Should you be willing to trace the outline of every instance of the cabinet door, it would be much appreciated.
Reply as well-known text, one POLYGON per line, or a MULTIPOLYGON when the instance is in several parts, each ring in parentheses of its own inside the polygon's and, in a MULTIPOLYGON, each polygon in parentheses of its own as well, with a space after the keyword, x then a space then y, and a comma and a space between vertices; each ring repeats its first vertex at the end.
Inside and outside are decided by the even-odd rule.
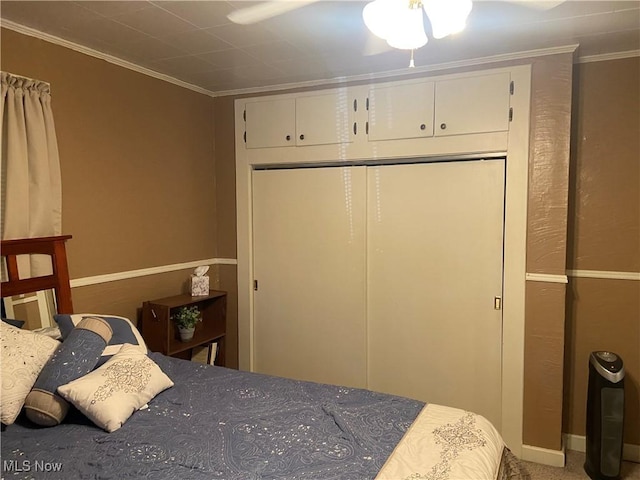
POLYGON ((254 293, 254 359, 257 372, 305 380, 364 388, 366 381, 365 264, 365 201, 366 177, 364 167, 334 167, 284 170, 253 171, 253 203, 254 273, 258 288, 254 293))
POLYGON ((259 101, 247 103, 245 109, 245 118, 246 144, 247 148, 258 148, 291 146, 295 145, 295 99, 291 98, 265 101, 259 101))
POLYGON ((502 294, 504 164, 503 160, 492 160, 371 167, 368 172, 368 235, 367 239, 369 371, 369 389, 474 411, 485 416, 500 429, 501 413, 501 373, 502 311, 494 309, 494 297, 502 294))
POLYGON ((424 83, 374 88, 369 91, 368 137, 370 141, 427 137, 433 136, 434 82, 426 82, 424 83))
POLYGON ((354 125, 354 99, 344 92, 340 91, 336 93, 302 97, 296 98, 296 146, 350 143, 357 131, 354 125))
POLYGON ((510 95, 509 89, 510 75, 506 73, 441 81, 436 83, 435 102, 435 135, 437 136, 505 131, 509 129, 509 117, 510 95))

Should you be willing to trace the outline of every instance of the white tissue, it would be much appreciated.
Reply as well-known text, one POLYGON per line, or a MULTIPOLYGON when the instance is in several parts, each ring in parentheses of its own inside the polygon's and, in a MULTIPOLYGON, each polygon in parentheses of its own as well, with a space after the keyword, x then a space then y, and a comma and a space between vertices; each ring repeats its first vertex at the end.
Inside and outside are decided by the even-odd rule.
POLYGON ((210 267, 208 266, 198 266, 200 267, 196 267, 194 271, 194 275, 200 277, 200 276, 204 276, 208 271, 210 267))

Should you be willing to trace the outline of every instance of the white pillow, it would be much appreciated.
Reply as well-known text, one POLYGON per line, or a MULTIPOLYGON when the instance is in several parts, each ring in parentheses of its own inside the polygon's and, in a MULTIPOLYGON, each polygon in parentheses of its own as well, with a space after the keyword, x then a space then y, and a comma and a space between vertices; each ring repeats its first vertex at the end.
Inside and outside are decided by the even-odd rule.
POLYGON ((58 393, 97 425, 109 432, 113 432, 121 427, 133 413, 152 399, 159 393, 173 385, 171 379, 145 354, 141 352, 137 346, 124 344, 118 353, 96 370, 80 378, 58 388, 58 393))
POLYGON ((2 379, 0 396, 1 409, 0 416, 2 423, 8 425, 14 423, 26 399, 41 371, 61 343, 49 337, 29 331, 16 328, 0 321, 0 345, 1 353, 0 358, 2 379))

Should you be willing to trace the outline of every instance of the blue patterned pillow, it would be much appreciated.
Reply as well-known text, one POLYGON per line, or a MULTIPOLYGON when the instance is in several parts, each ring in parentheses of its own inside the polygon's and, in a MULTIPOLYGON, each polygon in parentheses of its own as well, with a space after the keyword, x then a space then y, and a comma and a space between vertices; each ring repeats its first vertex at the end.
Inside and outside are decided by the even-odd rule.
POLYGON ((96 367, 99 367, 116 354, 125 343, 137 346, 142 353, 147 354, 148 352, 146 345, 142 336, 129 319, 122 317, 111 315, 89 314, 74 314, 70 315, 62 314, 53 316, 60 329, 63 340, 66 339, 75 326, 84 318, 89 317, 100 318, 106 321, 110 326, 113 332, 112 337, 104 351, 96 367))
POLYGON ((85 375, 93 370, 112 335, 111 328, 105 320, 98 318, 85 318, 69 334, 65 342, 63 342, 42 369, 31 391, 26 398, 24 404, 27 417, 34 423, 44 426, 52 426, 60 424, 66 415, 69 407, 67 402, 57 394, 58 387, 77 379, 85 375))

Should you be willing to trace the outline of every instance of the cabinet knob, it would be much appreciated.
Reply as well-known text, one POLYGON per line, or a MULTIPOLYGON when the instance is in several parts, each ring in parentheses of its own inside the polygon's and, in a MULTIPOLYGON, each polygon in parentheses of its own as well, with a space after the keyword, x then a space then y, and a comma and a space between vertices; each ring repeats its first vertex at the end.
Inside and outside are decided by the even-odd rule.
POLYGON ((286 140, 289 141, 291 140, 291 136, 290 135, 286 135, 286 140))
POLYGON ((304 134, 301 134, 299 137, 300 140, 304 140, 304 134))
POLYGON ((425 124, 421 124, 420 127, 421 130, 425 130, 426 129, 426 125, 425 124))
POLYGON ((440 126, 441 129, 444 130, 447 128, 446 123, 441 123, 440 126))

